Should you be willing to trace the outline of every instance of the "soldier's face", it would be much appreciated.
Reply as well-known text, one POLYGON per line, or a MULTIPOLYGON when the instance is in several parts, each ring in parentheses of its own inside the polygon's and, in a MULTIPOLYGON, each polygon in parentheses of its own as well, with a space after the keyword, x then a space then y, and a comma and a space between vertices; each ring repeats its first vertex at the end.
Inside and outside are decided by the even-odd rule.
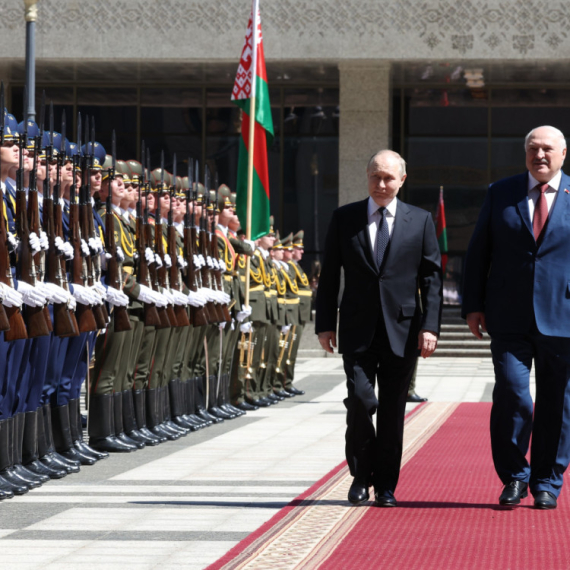
POLYGON ((406 175, 401 176, 399 159, 392 155, 387 153, 378 155, 367 171, 368 181, 368 189, 370 195, 378 206, 387 206, 397 195, 406 178, 406 175))
POLYGON ((262 248, 266 250, 268 250, 273 246, 275 239, 274 237, 271 237, 267 235, 258 239, 258 245, 262 248))
POLYGON ((219 217, 219 223, 225 227, 228 227, 230 222, 234 217, 233 211, 228 208, 226 208, 220 212, 219 217))
POLYGON ((19 164, 19 148, 17 144, 13 141, 9 141, 4 143, 0 150, 1 156, 2 168, 6 167, 8 169, 19 164))
POLYGON ((124 198, 125 194, 125 190, 124 183, 122 177, 117 177, 111 182, 112 194, 112 200, 114 205, 119 205, 124 198))
POLYGON ((164 216, 170 211, 171 204, 170 203, 170 197, 168 193, 166 193, 161 195, 160 199, 161 211, 161 215, 164 216))
POLYGON ((101 187, 102 178, 102 174, 100 170, 93 170, 90 175, 91 181, 91 190, 92 194, 93 194, 100 191, 101 187))
POLYGON ((284 253, 283 249, 272 249, 271 252, 272 258, 278 260, 278 261, 282 261, 283 259, 283 253, 284 253))
POLYGON ((68 161, 62 167, 60 172, 61 174, 61 184, 71 184, 73 181, 73 168, 72 163, 68 161))
POLYGON ((304 249, 300 248, 294 248, 293 253, 293 260, 298 261, 300 261, 302 258, 304 251, 304 249))
POLYGON ((46 179, 46 162, 43 160, 37 162, 37 179, 42 181, 46 179))
POLYGON ((283 261, 290 261, 292 258, 292 250, 285 249, 284 251, 283 249, 283 261))

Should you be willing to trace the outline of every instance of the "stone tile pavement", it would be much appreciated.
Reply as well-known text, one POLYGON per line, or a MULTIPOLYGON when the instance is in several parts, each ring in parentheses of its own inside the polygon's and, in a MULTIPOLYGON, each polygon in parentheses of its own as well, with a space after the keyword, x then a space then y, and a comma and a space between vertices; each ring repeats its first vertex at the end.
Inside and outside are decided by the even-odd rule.
MULTIPOLYGON (((51 482, 28 494, 0 503, 0 545, 2 568, 56 570, 171 569, 198 570, 213 562, 343 460, 345 418, 342 401, 345 393, 342 360, 337 358, 315 358, 298 361, 296 384, 307 391, 305 395, 192 434, 180 440, 126 455, 116 455, 63 480, 51 482)), ((417 392, 433 401, 490 401, 493 383, 492 363, 486 358, 433 358, 418 363, 417 392)))

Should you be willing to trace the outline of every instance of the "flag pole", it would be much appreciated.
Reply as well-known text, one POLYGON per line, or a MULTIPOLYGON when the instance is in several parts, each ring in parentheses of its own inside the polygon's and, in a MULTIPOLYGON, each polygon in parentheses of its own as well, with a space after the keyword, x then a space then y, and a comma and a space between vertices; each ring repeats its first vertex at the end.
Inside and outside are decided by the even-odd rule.
MULTIPOLYGON (((252 11, 252 43, 251 80, 251 96, 250 100, 248 156, 247 195, 246 236, 247 240, 251 240, 252 206, 253 180, 255 128, 256 94, 257 56, 258 22, 259 4, 259 0, 253 0, 252 11)), ((245 306, 249 305, 250 283, 249 275, 250 273, 250 256, 246 256, 245 283, 245 306)))

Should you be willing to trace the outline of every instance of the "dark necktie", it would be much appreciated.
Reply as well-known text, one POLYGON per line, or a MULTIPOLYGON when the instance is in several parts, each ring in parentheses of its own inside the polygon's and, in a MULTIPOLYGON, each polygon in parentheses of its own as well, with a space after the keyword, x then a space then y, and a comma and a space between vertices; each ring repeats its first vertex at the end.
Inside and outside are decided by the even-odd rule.
POLYGON ((376 247, 375 251, 376 257, 376 263, 379 270, 381 268, 386 250, 389 242, 389 231, 386 219, 386 208, 381 206, 378 210, 380 217, 376 238, 376 247))
POLYGON ((545 193, 549 186, 548 184, 543 184, 536 187, 539 190, 540 194, 536 203, 533 218, 533 231, 536 242, 539 244, 543 238, 548 218, 548 210, 545 193))

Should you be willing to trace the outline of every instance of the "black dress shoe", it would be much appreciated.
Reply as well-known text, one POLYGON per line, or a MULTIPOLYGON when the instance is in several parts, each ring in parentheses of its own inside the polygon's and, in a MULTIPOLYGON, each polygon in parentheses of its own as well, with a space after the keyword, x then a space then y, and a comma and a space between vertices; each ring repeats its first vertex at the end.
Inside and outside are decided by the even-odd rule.
POLYGON ((411 403, 418 403, 425 402, 429 399, 422 397, 421 397, 414 392, 410 394, 409 393, 406 399, 406 402, 411 403))
POLYGON ((369 489, 368 485, 359 478, 355 478, 352 483, 348 493, 348 499, 350 503, 355 505, 363 503, 369 499, 369 489))
POLYGON ((237 405, 238 408, 245 411, 254 411, 259 409, 259 406, 250 404, 249 403, 245 401, 237 405))
POLYGON ((551 509, 555 509, 557 506, 557 500, 554 494, 546 491, 539 491, 534 496, 534 507, 537 509, 544 509, 542 510, 551 509))
POLYGON ((274 403, 269 401, 264 398, 261 398, 256 400, 246 401, 251 405, 253 405, 259 407, 269 407, 274 403))
POLYGON ((292 394, 282 389, 274 393, 278 396, 284 398, 292 398, 293 396, 292 394))
POLYGON ((304 395, 305 393, 305 391, 299 389, 294 386, 292 386, 288 388, 285 390, 294 395, 304 395))
POLYGON ((519 504, 521 499, 527 497, 528 493, 528 484, 523 481, 512 481, 505 486, 499 498, 499 505, 510 506, 519 504))
POLYGON ((375 493, 375 497, 374 504, 379 507, 397 507, 397 502, 392 491, 379 491, 375 493))

